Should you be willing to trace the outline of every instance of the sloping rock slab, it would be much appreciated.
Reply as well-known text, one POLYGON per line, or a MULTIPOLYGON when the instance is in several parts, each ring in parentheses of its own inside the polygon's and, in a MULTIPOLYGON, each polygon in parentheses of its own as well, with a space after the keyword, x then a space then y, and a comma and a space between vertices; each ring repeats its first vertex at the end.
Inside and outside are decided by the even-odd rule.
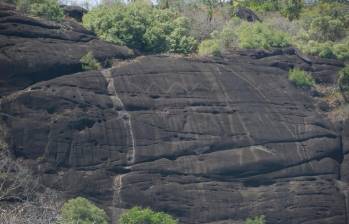
POLYGON ((8 5, 0 2, 0 97, 19 89, 22 89, 38 81, 46 80, 66 74, 75 73, 81 71, 81 65, 80 60, 86 53, 91 51, 98 60, 105 64, 108 59, 116 58, 123 59, 133 57, 132 51, 125 47, 121 47, 110 44, 97 39, 92 33, 86 30, 77 23, 72 21, 68 21, 61 24, 30 17, 19 13, 8 5))
MULTIPOLYGON (((63 191, 68 196, 84 195, 107 208, 114 224, 121 212, 135 205, 146 206, 175 215, 183 223, 241 223, 248 217, 265 214, 269 224, 323 224, 327 223, 346 224, 345 198, 335 183, 339 176, 341 149, 340 138, 329 123, 317 113, 312 101, 303 90, 298 89, 287 80, 287 71, 265 63, 266 59, 257 59, 248 52, 240 52, 220 58, 208 58, 196 59, 155 56, 140 57, 130 62, 122 62, 116 67, 108 70, 80 73, 38 83, 2 99, 0 106, 0 122, 9 147, 15 156, 25 158, 46 185, 63 191)), ((297 55, 279 55, 277 60, 282 61, 286 56, 301 64, 297 55)))

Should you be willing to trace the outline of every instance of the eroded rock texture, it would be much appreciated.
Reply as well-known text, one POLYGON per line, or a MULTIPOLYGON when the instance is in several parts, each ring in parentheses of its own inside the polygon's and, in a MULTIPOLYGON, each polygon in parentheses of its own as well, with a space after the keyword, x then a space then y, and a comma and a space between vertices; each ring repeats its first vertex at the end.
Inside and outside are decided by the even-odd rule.
POLYGON ((0 96, 8 94, 16 90, 22 89, 38 81, 47 80, 61 75, 75 73, 82 70, 80 60, 86 53, 91 51, 98 60, 104 65, 109 59, 118 58, 122 59, 133 57, 133 52, 124 47, 119 47, 99 40, 91 33, 74 21, 66 21, 61 24, 56 23, 29 17, 16 11, 12 5, 8 5, 0 2, 0 96))
POLYGON ((0 117, 9 147, 15 156, 26 158, 46 185, 62 191, 69 196, 84 195, 104 206, 112 216, 113 224, 122 211, 136 205, 145 206, 170 213, 180 219, 181 223, 241 223, 248 217, 261 214, 266 215, 268 223, 277 224, 347 224, 346 205, 342 186, 339 182, 343 148, 340 135, 333 129, 331 124, 317 113, 309 93, 295 87, 287 79, 287 69, 296 66, 313 71, 316 77, 331 77, 325 68, 339 69, 341 65, 331 61, 309 61, 296 55, 296 51, 292 50, 269 52, 244 51, 230 53, 221 58, 194 59, 162 56, 148 56, 121 63, 112 69, 79 73, 38 83, 1 99, 0 117))

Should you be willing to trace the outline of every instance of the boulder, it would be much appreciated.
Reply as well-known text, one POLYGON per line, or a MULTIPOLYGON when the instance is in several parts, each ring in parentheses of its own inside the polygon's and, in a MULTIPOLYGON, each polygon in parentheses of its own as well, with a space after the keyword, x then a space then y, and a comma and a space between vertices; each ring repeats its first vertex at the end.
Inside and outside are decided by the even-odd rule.
POLYGON ((240 7, 235 10, 235 15, 240 18, 240 19, 245 20, 249 22, 254 22, 258 21, 261 22, 261 19, 250 9, 242 7, 240 7))
POLYGON ((115 68, 74 74, 37 83, 3 98, 0 103, 0 121, 4 138, 14 156, 27 161, 46 186, 62 191, 68 197, 82 195, 92 199, 108 211, 113 223, 117 223, 120 214, 133 206, 143 206, 170 213, 185 224, 204 223, 242 223, 248 216, 265 215, 268 223, 303 224, 347 223, 346 216, 345 199, 338 184, 342 151, 341 138, 327 119, 316 112, 313 99, 302 90, 295 87, 287 78, 288 70, 276 63, 285 61, 312 69, 313 67, 290 51, 268 54, 249 50, 232 52, 221 57, 209 58, 191 58, 164 56, 143 56, 128 62, 120 62, 115 68))
POLYGON ((83 21, 82 20, 83 15, 88 12, 87 10, 79 6, 69 5, 62 5, 61 7, 63 8, 64 12, 64 14, 68 17, 72 18, 79 22, 83 21))
POLYGON ((36 82, 53 78, 59 76, 78 72, 82 70, 80 60, 82 56, 91 51, 97 59, 104 65, 108 60, 113 58, 122 59, 133 57, 133 52, 125 47, 116 46, 100 40, 92 33, 86 30, 80 25, 72 21, 68 21, 60 24, 27 16, 16 11, 12 6, 0 2, 0 96, 6 95, 16 90, 24 88, 36 82))

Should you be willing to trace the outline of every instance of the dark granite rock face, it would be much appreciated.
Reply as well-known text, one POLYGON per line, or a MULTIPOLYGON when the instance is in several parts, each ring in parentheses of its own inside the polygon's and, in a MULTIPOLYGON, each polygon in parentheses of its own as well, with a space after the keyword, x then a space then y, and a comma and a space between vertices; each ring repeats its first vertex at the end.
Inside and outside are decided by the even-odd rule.
POLYGON ((62 5, 61 7, 63 8, 64 12, 65 15, 74 19, 78 21, 79 22, 83 21, 82 20, 83 15, 87 13, 88 11, 85 9, 79 6, 67 5, 62 5))
POLYGON ((109 59, 117 58, 121 59, 133 57, 133 52, 124 47, 120 47, 98 40, 93 34, 86 30, 77 23, 72 21, 67 21, 62 24, 32 18, 21 14, 15 11, 11 5, 0 3, 0 96, 8 94, 16 90, 24 88, 38 81, 47 80, 62 75, 74 73, 81 71, 81 67, 80 60, 87 52, 92 51, 95 57, 104 64, 109 59))
POLYGON ((0 104, 0 121, 6 134, 6 141, 15 156, 25 158, 42 178, 46 185, 63 191, 69 196, 83 195, 93 199, 107 209, 114 224, 121 212, 135 205, 146 206, 169 213, 179 218, 182 223, 242 223, 247 217, 265 214, 269 223, 296 224, 345 224, 347 215, 343 190, 339 184, 342 150, 341 138, 329 122, 317 113, 312 99, 302 90, 298 89, 287 80, 286 61, 291 66, 299 66, 314 71, 315 77, 320 66, 333 66, 322 62, 306 62, 291 50, 275 52, 244 51, 231 53, 219 58, 179 58, 163 56, 151 56, 141 57, 129 62, 120 62, 118 66, 108 70, 79 73, 38 83, 3 98, 0 104))
POLYGON ((250 9, 241 7, 240 7, 238 8, 237 8, 235 12, 236 16, 237 16, 241 19, 245 20, 249 22, 252 22, 261 21, 259 17, 250 9))

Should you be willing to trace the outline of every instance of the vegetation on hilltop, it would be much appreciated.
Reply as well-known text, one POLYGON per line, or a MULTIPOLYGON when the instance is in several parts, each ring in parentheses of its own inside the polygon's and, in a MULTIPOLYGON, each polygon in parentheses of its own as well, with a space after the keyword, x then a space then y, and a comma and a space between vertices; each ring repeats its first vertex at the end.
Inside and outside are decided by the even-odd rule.
POLYGON ((64 17, 63 9, 60 6, 58 0, 8 0, 11 2, 16 4, 18 10, 19 10, 23 12, 31 14, 31 15, 45 18, 49 20, 57 21, 61 21, 64 17))

